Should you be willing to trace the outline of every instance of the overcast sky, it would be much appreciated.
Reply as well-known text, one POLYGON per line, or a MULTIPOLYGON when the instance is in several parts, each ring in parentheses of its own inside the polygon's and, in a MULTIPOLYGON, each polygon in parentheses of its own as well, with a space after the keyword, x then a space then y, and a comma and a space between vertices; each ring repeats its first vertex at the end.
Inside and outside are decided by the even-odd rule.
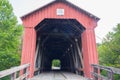
MULTIPOLYGON (((116 26, 119 22, 120 24, 120 8, 119 10, 120 5, 119 3, 120 1, 118 0, 67 0, 69 1, 83 9, 84 9, 100 18, 100 22, 99 20, 98 25, 96 29, 95 28, 96 36, 96 40, 97 42, 101 42, 101 38, 102 40, 104 36, 105 37, 106 34, 110 31, 112 31, 112 28, 116 26)), ((45 4, 49 3, 50 2, 54 0, 9 0, 12 5, 13 6, 15 15, 19 18, 19 17, 23 16, 23 15, 32 11, 44 5, 45 4)), ((20 19, 19 20, 19 22, 21 22, 20 19)))

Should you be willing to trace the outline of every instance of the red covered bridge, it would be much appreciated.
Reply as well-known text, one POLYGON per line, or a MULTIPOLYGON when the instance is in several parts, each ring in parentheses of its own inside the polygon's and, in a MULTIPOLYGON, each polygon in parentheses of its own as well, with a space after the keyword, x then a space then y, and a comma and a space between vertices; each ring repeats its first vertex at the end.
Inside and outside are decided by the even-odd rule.
POLYGON ((21 18, 23 22, 24 28, 24 32, 23 45, 22 54, 21 65, 23 64, 30 63, 30 76, 28 77, 33 77, 35 72, 35 70, 39 70, 40 72, 41 73, 45 71, 49 71, 51 70, 51 66, 52 60, 57 59, 59 59, 61 63, 61 71, 65 71, 83 75, 86 77, 91 77, 91 73, 92 69, 90 64, 98 64, 98 55, 96 49, 96 45, 94 29, 97 25, 97 20, 98 22, 99 18, 84 10, 80 8, 65 0, 56 0, 52 2, 30 13, 25 15, 21 18))

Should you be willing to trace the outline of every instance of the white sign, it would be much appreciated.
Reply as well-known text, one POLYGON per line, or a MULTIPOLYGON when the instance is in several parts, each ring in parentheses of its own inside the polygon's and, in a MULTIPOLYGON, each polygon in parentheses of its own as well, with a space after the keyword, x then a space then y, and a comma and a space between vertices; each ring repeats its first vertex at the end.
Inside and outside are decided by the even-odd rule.
POLYGON ((64 9, 58 9, 57 8, 56 13, 58 16, 63 16, 64 14, 64 9))

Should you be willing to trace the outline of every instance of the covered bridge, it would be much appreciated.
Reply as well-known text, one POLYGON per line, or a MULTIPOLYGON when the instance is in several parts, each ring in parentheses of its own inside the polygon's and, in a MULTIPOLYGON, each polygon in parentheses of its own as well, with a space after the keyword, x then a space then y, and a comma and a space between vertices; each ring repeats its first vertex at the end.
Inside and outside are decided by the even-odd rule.
POLYGON ((91 64, 98 64, 98 56, 97 52, 96 47, 95 33, 94 30, 97 25, 99 18, 84 10, 80 8, 66 0, 55 0, 50 3, 31 12, 21 17, 24 27, 24 32, 23 45, 22 52, 21 65, 23 64, 30 63, 30 67, 29 70, 30 74, 29 78, 33 77, 37 69, 41 73, 47 71, 51 71, 52 63, 53 60, 56 59, 60 60, 61 64, 60 71, 65 71, 85 76, 90 78, 91 76, 90 72, 92 71, 91 64))

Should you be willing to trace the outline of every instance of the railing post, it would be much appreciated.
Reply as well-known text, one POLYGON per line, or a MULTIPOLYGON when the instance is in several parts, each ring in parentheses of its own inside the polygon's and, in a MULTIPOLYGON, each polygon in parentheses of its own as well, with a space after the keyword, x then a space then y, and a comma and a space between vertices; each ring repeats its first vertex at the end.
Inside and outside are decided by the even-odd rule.
MULTIPOLYGON (((15 80, 16 78, 16 72, 12 73, 10 76, 11 80, 15 80)), ((11 69, 13 68, 15 67, 11 67, 11 69)))
POLYGON ((112 70, 110 68, 110 71, 107 71, 107 75, 109 80, 114 80, 114 76, 112 75, 114 75, 112 70))
MULTIPOLYGON (((98 68, 97 67, 93 67, 94 71, 94 73, 97 73, 98 75, 98 68)), ((94 80, 98 80, 98 77, 94 75, 94 80)))
POLYGON ((25 68, 23 72, 25 74, 25 78, 22 80, 27 80, 28 78, 27 73, 28 75, 28 68, 25 68))
POLYGON ((11 75, 11 80, 15 80, 16 78, 16 72, 12 74, 11 75))

